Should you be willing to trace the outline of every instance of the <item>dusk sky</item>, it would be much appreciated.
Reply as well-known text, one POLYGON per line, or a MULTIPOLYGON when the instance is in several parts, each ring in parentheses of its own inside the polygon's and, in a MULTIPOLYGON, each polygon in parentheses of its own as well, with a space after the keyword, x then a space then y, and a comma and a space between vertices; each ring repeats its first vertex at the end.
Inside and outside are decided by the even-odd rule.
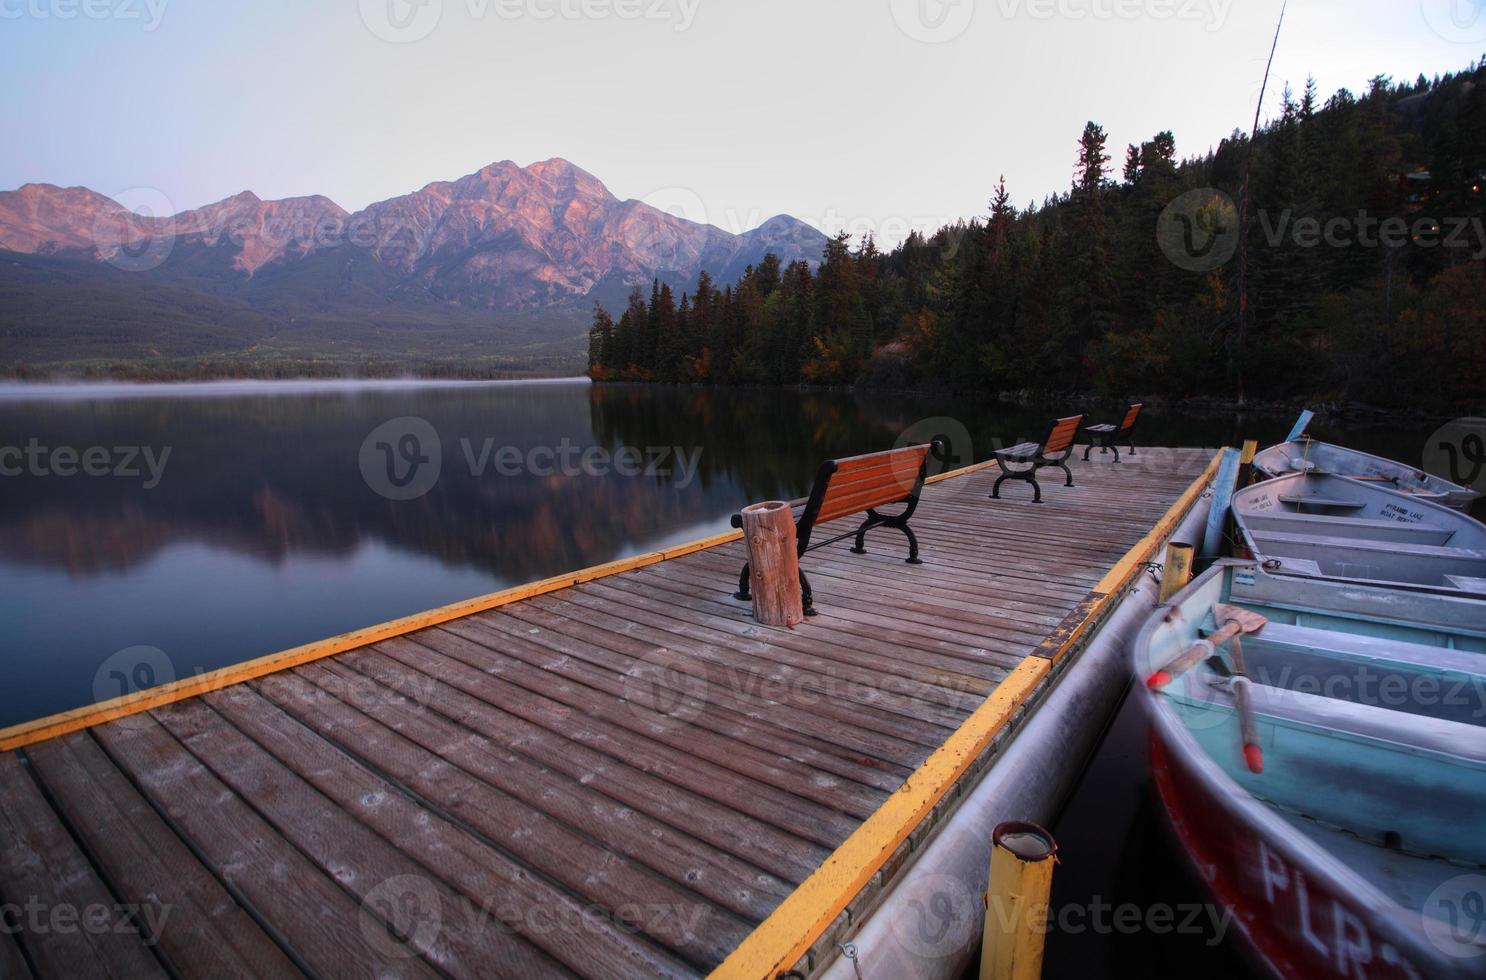
MULTIPOLYGON (((884 242, 898 241, 908 225, 927 227, 982 213, 996 175, 1004 172, 1019 204, 1068 188, 1076 138, 1088 118, 1106 126, 1117 165, 1125 144, 1171 128, 1182 156, 1202 152, 1237 127, 1248 128, 1280 0, 863 0, 421 0, 212 0, 0 0, 0 74, 6 135, 0 189, 32 181, 84 185, 115 197, 140 187, 184 210, 249 188, 265 198, 324 192, 348 210, 492 163, 565 157, 600 177, 620 198, 637 197, 737 232, 785 211, 826 229, 876 227, 884 242)), ((1486 0, 1294 0, 1285 26, 1266 112, 1276 110, 1286 80, 1299 89, 1312 72, 1324 96, 1382 73, 1405 79, 1463 68, 1486 51, 1486 0)))

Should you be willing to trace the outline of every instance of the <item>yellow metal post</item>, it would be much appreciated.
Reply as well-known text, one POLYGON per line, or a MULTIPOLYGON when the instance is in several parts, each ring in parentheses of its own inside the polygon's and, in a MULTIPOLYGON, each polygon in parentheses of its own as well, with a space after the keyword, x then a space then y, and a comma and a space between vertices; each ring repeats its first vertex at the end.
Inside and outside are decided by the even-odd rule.
POLYGON ((1256 455, 1258 444, 1256 440, 1246 440, 1242 445, 1238 486, 1243 487, 1248 486, 1253 480, 1253 462, 1256 455))
POLYGON ((998 825, 993 833, 980 978, 984 980, 1037 980, 1041 975, 1051 885, 1057 847, 1050 833, 1036 824, 1014 821, 998 825))
POLYGON ((1168 544, 1159 591, 1159 601, 1164 603, 1188 584, 1191 578, 1194 549, 1192 545, 1178 542, 1168 544))

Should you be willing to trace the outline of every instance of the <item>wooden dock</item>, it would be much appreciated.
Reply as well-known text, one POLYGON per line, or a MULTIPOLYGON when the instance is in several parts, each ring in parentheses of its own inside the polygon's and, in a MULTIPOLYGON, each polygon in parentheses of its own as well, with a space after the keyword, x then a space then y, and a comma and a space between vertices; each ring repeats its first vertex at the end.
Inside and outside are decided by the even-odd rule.
POLYGON ((1133 461, 1077 463, 1075 489, 1049 477, 1040 506, 1014 484, 998 502, 987 499, 995 468, 961 470, 927 486, 915 522, 926 563, 904 565, 902 537, 880 530, 856 556, 846 540, 805 558, 820 614, 793 630, 760 628, 732 594, 743 551, 737 533, 550 579, 0 733, 0 948, 0 977, 441 976, 761 976, 819 961, 851 912, 878 892, 1029 709, 1199 494, 1214 469, 1208 452, 1144 450, 1133 461))

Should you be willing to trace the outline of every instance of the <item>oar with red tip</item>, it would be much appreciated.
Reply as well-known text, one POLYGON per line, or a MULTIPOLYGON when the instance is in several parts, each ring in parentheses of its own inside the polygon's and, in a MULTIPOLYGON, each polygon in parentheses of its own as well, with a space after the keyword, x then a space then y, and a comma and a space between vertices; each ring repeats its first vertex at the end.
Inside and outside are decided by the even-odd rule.
POLYGON ((1252 681, 1247 677, 1241 641, 1241 634, 1234 634, 1230 644, 1230 657, 1234 674, 1233 691, 1240 727, 1241 740, 1245 762, 1251 773, 1262 774, 1264 766, 1257 722, 1252 705, 1252 681))
POLYGON ((1153 691, 1161 690, 1198 663, 1214 655, 1219 647, 1226 643, 1230 644, 1233 664, 1233 692, 1240 725, 1245 763, 1252 773, 1263 772, 1263 757, 1256 718, 1252 705, 1252 683, 1246 675, 1241 645, 1241 636, 1258 632, 1268 623, 1264 616, 1232 605, 1219 603, 1214 606, 1214 616, 1221 626, 1208 637, 1200 639, 1189 648, 1149 675, 1145 683, 1153 691))

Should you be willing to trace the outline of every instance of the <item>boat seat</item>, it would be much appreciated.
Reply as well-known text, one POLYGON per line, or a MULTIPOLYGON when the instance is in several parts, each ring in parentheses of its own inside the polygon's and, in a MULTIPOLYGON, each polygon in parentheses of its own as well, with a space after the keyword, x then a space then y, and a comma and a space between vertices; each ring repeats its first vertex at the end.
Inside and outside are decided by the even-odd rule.
POLYGON ((1283 503, 1297 505, 1327 507, 1339 509, 1361 509, 1366 507, 1366 503, 1338 498, 1331 498, 1318 496, 1297 494, 1281 494, 1278 499, 1283 503))
POLYGON ((1252 528, 1272 524, 1276 530, 1292 528, 1299 533, 1302 528, 1315 528, 1315 533, 1324 534, 1333 529, 1342 530, 1349 538, 1355 532, 1365 538, 1368 533, 1375 533, 1379 539, 1412 540, 1421 544, 1444 545, 1454 534, 1448 529, 1425 524, 1408 524, 1394 520, 1285 512, 1249 515, 1245 520, 1252 528))
POLYGON ((1444 575, 1448 582, 1457 588, 1465 591, 1486 594, 1486 578, 1473 577, 1461 575, 1448 575, 1444 575))
POLYGON ((1399 542, 1358 539, 1335 535, 1294 534, 1285 532, 1257 531, 1252 534, 1257 541, 1265 541, 1281 545, 1303 545, 1323 554, 1329 549, 1337 551, 1346 550, 1387 552, 1402 556, 1443 560, 1478 561, 1486 560, 1486 550, 1452 547, 1445 545, 1411 544, 1399 542))
MULTIPOLYGON (((1247 643, 1252 641, 1344 657, 1477 676, 1486 686, 1486 655, 1426 644, 1408 642, 1393 638, 1350 633, 1270 622, 1259 631, 1245 638, 1247 643)), ((1211 618, 1202 631, 1210 634, 1213 623, 1211 618)))
POLYGON ((1479 765, 1486 765, 1486 738, 1482 737, 1482 725, 1448 720, 1331 698, 1322 695, 1256 684, 1254 705, 1262 723, 1265 718, 1309 726, 1327 732, 1351 735, 1362 740, 1397 744, 1419 751, 1460 758, 1479 765))

